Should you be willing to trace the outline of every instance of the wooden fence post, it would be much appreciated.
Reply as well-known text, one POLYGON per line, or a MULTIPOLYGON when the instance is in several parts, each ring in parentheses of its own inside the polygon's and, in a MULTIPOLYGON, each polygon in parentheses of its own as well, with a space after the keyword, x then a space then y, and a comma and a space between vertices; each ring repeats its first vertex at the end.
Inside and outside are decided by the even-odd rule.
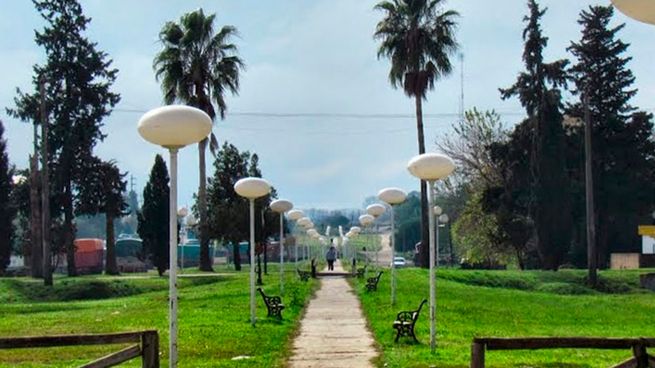
POLYGON ((636 363, 636 368, 649 368, 649 360, 647 352, 645 345, 641 344, 636 344, 632 348, 636 363))
POLYGON ((471 368, 485 368, 485 346, 483 343, 473 342, 471 349, 471 368))
POLYGON ((155 331, 145 331, 142 336, 142 342, 141 340, 142 350, 142 368, 159 368, 159 342, 158 333, 155 331))

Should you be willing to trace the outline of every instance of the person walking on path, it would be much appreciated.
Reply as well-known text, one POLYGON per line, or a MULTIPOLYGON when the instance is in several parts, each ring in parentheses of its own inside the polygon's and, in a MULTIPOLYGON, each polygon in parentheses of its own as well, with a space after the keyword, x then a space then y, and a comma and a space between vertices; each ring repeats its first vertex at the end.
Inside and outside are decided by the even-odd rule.
POLYGON ((332 245, 326 253, 326 259, 328 266, 328 271, 334 271, 334 263, 336 259, 336 248, 332 245))

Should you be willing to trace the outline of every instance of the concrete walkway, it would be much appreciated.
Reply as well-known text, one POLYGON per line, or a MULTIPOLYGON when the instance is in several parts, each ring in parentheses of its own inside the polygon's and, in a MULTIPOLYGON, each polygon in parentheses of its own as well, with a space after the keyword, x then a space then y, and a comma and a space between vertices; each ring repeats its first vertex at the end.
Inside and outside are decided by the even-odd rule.
MULTIPOLYGON (((293 344, 293 353, 289 361, 289 368, 375 367, 370 360, 378 355, 374 347, 374 339, 368 329, 358 300, 351 287, 343 277, 328 277, 321 278, 321 287, 316 293, 315 298, 310 301, 300 327, 300 332, 293 344)), ((337 261, 334 272, 344 272, 341 264, 337 261)))

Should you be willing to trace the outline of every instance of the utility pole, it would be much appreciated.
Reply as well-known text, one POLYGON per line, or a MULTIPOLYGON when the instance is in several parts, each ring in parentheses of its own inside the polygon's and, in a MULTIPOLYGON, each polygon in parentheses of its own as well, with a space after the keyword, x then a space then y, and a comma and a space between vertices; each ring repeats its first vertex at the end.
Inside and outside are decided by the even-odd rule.
POLYGON ((44 284, 51 287, 53 283, 52 276, 52 264, 50 246, 50 212, 49 189, 48 149, 48 125, 45 101, 45 80, 41 76, 40 85, 40 111, 42 127, 42 141, 41 148, 42 152, 41 156, 42 160, 42 180, 41 201, 42 215, 43 269, 44 284))
POLYGON ((460 122, 461 124, 464 120, 464 114, 465 116, 464 107, 464 54, 459 52, 458 57, 458 58, 460 62, 460 91, 459 112, 459 116, 460 122))
POLYGON ((594 192, 593 187, 593 172, 592 149, 592 125, 589 107, 589 89, 585 88, 583 100, 585 132, 584 138, 585 140, 585 183, 586 203, 587 249, 588 275, 588 284, 593 287, 597 287, 597 260, 596 247, 595 224, 594 192))
POLYGON ((34 130, 34 139, 33 137, 34 151, 30 159, 30 244, 30 260, 31 276, 34 278, 40 278, 44 275, 42 267, 43 263, 42 254, 43 256, 41 233, 41 212, 39 190, 41 183, 41 179, 39 173, 39 155, 38 132, 38 123, 35 121, 33 126, 34 130))

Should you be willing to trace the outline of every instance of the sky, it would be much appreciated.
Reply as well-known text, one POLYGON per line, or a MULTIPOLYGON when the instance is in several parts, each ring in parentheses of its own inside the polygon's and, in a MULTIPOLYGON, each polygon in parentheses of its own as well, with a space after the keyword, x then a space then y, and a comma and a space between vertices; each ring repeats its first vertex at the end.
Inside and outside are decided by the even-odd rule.
MULTIPOLYGON (((143 140, 137 133, 136 124, 143 113, 163 104, 161 91, 152 69, 153 58, 161 48, 157 35, 165 22, 179 19, 182 14, 200 8, 207 13, 217 13, 216 26, 234 25, 241 35, 235 41, 246 64, 239 95, 227 97, 228 110, 226 120, 217 120, 213 129, 220 143, 228 141, 242 150, 258 153, 264 177, 277 189, 280 197, 292 201, 297 208, 359 208, 366 197, 374 195, 382 188, 393 186, 409 191, 418 189, 420 183, 406 171, 406 163, 418 153, 413 101, 389 85, 388 78, 389 61, 377 59, 377 43, 372 36, 376 24, 384 15, 373 9, 376 0, 281 0, 273 1, 239 0, 222 1, 124 0, 81 0, 84 11, 92 19, 86 35, 110 56, 119 73, 113 90, 121 95, 121 101, 103 124, 107 138, 97 146, 96 152, 102 159, 115 159, 122 170, 133 176, 140 196, 157 152, 167 158, 166 151, 143 140)), ((524 112, 516 99, 502 101, 497 88, 510 86, 522 68, 522 19, 528 10, 524 0, 449 0, 445 6, 460 12, 457 37, 464 60, 462 69, 456 55, 454 73, 438 81, 424 105, 426 146, 428 151, 436 151, 435 141, 451 131, 460 106, 460 77, 463 73, 464 108, 495 109, 509 126, 524 118, 524 112)), ((42 30, 44 23, 29 1, 0 0, 0 118, 5 124, 10 161, 20 168, 26 167, 31 149, 32 126, 7 116, 5 108, 12 107, 17 87, 31 92, 32 65, 43 62, 45 53, 34 44, 34 30, 42 30)), ((613 24, 627 23, 620 36, 631 45, 628 52, 634 59, 628 64, 635 76, 639 92, 632 101, 633 105, 655 112, 655 76, 653 63, 655 27, 636 22, 617 12, 613 24)), ((607 5, 609 1, 575 0, 542 0, 539 4, 549 8, 541 24, 549 42, 545 53, 546 61, 569 57, 565 48, 580 38, 579 11, 593 4, 607 5)), ((181 149, 179 160, 179 205, 190 205, 198 186, 198 153, 195 145, 181 149)), ((208 175, 213 174, 212 166, 208 164, 208 175)))

